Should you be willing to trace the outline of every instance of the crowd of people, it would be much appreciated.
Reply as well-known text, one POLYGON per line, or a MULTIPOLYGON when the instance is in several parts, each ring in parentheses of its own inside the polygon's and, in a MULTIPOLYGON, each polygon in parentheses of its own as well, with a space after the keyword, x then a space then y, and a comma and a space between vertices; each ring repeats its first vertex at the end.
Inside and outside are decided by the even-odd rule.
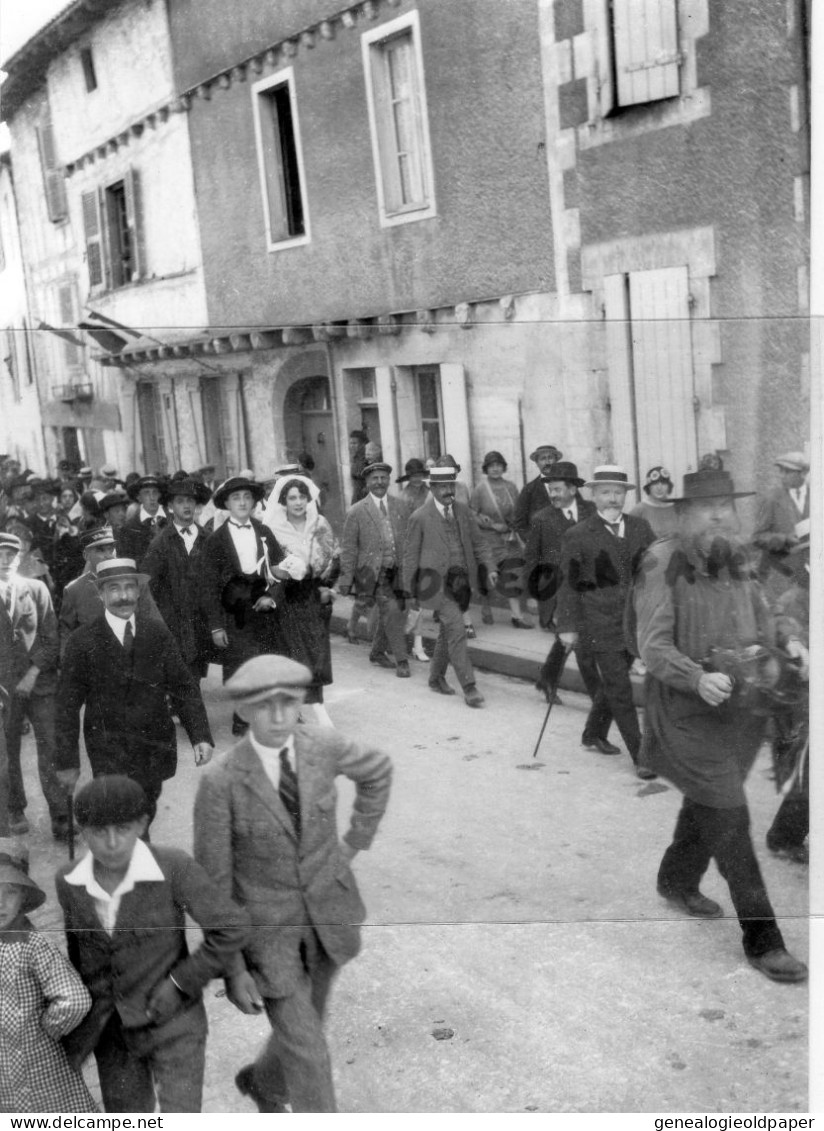
POLYGON ((484 707, 471 658, 473 595, 483 625, 544 630, 552 637, 536 685, 551 707, 571 652, 591 701, 581 737, 583 747, 608 756, 622 753, 608 738, 613 720, 640 779, 666 776, 685 796, 674 835, 660 865, 657 891, 688 915, 714 919, 724 912, 698 888, 713 858, 729 886, 749 962, 773 981, 803 982, 808 970, 784 946, 753 847, 743 782, 766 736, 772 738, 781 804, 767 838, 769 850, 800 864, 807 861, 808 789, 809 491, 805 456, 793 451, 776 458, 781 483, 759 502, 754 534, 745 538, 734 500, 743 496, 714 452, 684 477, 681 495, 664 465, 649 468, 637 507, 624 509, 633 484, 625 468, 602 464, 586 479, 555 445, 540 445, 530 454, 539 474, 518 491, 500 451, 487 452, 471 489, 454 458, 410 459, 398 477, 360 430, 351 436, 352 502, 340 532, 329 523, 308 460, 282 466, 264 483, 248 469, 216 485, 211 467, 164 477, 59 465, 59 479, 43 479, 0 456, 0 1023, 4 1036, 0 1111, 93 1111, 79 1068, 94 1053, 106 1111, 199 1111, 206 1030, 200 990, 212 976, 225 976, 229 999, 244 1013, 266 1012, 273 1033, 255 1061, 238 1070, 235 1085, 265 1111, 335 1111, 335 1098, 322 1018, 334 974, 357 952, 364 911, 349 863, 374 837, 388 801, 392 766, 386 754, 345 740, 334 728, 323 701, 333 677, 330 629, 335 598, 354 597, 346 636, 356 642, 360 618, 367 621, 371 662, 408 680, 413 660, 426 666, 429 691, 451 697, 450 665, 468 707, 484 707), (72 840, 74 819, 90 852, 57 876, 70 961, 40 939, 27 917, 46 896, 28 875, 21 738, 31 730, 54 839, 72 840), (196 800, 194 856, 153 844, 150 831, 164 782, 176 773, 177 720, 203 769, 196 800), (237 744, 213 762, 215 744, 200 686, 209 664, 221 665, 237 744), (341 842, 335 820, 334 778, 341 773, 356 784, 350 825, 341 842), (203 943, 191 956, 184 941, 184 911, 203 928, 203 943), (634 702, 632 671, 644 673, 644 729, 634 702), (81 723, 93 780, 79 788, 81 723), (438 630, 433 652, 425 650, 422 624, 428 610, 438 630))

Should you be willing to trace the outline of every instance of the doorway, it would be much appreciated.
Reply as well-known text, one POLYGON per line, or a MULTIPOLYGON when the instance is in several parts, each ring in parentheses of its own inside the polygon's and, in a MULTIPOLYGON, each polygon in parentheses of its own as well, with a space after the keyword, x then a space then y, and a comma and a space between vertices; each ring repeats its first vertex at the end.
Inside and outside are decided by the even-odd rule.
POLYGON ((322 512, 337 532, 341 530, 344 514, 339 471, 339 463, 329 381, 326 376, 314 376, 299 379, 288 390, 284 404, 284 425, 286 441, 286 459, 314 464, 309 473, 321 492, 320 505, 322 512))

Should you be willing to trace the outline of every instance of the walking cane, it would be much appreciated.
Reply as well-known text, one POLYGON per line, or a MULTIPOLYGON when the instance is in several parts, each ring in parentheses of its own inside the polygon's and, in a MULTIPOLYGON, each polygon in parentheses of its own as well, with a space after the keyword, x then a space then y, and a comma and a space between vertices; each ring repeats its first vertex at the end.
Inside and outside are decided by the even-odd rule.
POLYGON ((572 645, 564 644, 564 656, 553 684, 547 689, 546 693, 548 701, 548 705, 545 717, 536 744, 532 757, 536 757, 541 742, 550 717, 551 712, 555 702, 557 692, 567 659, 572 649, 572 645))

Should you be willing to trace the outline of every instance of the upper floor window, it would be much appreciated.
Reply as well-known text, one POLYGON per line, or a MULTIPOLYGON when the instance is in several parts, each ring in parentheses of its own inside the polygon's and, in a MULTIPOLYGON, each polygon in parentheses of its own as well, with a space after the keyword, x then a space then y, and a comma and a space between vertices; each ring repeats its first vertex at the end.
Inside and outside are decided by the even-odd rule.
POLYGON ((53 128, 50 120, 46 119, 36 130, 49 220, 56 223, 66 220, 68 213, 66 189, 63 171, 58 162, 53 128))
POLYGON ((439 458, 445 450, 444 439, 443 412, 439 371, 438 367, 416 367, 415 372, 417 391, 421 446, 423 458, 439 458))
POLYGON ((679 95, 679 67, 681 60, 678 41, 678 17, 676 0, 608 0, 607 46, 611 61, 602 84, 601 97, 602 109, 605 113, 619 108, 654 102, 679 95))
POLYGON ((81 201, 90 289, 113 289, 138 280, 144 275, 142 247, 142 230, 139 205, 139 183, 137 171, 130 168, 122 179, 102 188, 94 189, 82 194, 81 201))
POLYGON ((85 83, 86 91, 89 92, 96 90, 98 85, 96 75, 92 51, 90 47, 81 48, 80 57, 85 83))
POLYGON ((367 90, 369 118, 382 225, 390 225, 435 215, 434 185, 418 15, 416 11, 372 30, 361 37, 367 90))
MULTIPOLYGON (((77 325, 77 319, 75 287, 73 282, 65 282, 58 285, 56 289, 56 303, 58 318, 58 325, 73 331, 77 325)), ((84 360, 82 350, 76 342, 67 337, 62 340, 62 362, 68 370, 72 371, 82 368, 84 360)))
POLYGON ((304 174, 292 68, 288 68, 252 86, 252 94, 257 148, 268 244, 270 249, 285 243, 307 242, 309 237, 307 206, 304 193, 304 174))

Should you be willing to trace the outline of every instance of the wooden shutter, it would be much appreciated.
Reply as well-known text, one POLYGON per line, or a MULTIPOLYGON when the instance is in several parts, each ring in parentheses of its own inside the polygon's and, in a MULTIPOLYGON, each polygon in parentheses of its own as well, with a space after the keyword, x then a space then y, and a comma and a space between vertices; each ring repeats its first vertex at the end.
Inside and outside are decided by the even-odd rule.
POLYGON ((53 128, 50 122, 45 122, 37 131, 48 216, 53 223, 65 220, 68 215, 65 182, 62 170, 58 164, 53 128))
POLYGON ((694 470, 697 465, 697 430, 694 394, 694 376, 687 267, 675 267, 631 273, 629 277, 629 296, 632 321, 632 338, 634 390, 638 451, 641 474, 654 464, 662 464, 675 474, 677 483, 685 471, 694 470))
POLYGON ((638 473, 637 445, 636 440, 628 284, 625 274, 604 276, 604 293, 608 366, 612 459, 637 477, 638 473))
POLYGON ((424 148, 421 103, 416 59, 411 31, 372 46, 370 53, 374 111, 384 195, 384 206, 387 212, 396 212, 405 208, 419 208, 427 203, 428 194, 425 178, 424 148))
MULTIPOLYGON (((63 284, 58 288, 59 322, 62 327, 74 328, 76 324, 75 314, 74 291, 72 284, 63 284)), ((63 345, 65 364, 72 369, 81 366, 81 356, 79 347, 70 342, 64 340, 63 345)))
POLYGON ((617 105, 624 106, 645 103, 679 95, 679 60, 676 0, 611 0, 615 71, 617 83, 617 105))
POLYGON ((158 395, 162 440, 162 471, 170 471, 180 466, 178 430, 174 386, 171 380, 162 380, 158 390, 158 395))
POLYGON ((441 400, 443 411, 443 427, 446 451, 453 456, 462 468, 461 476, 466 483, 471 486, 473 480, 468 408, 467 402, 465 372, 464 367, 458 364, 441 364, 440 369, 441 400))
POLYGON ((108 286, 108 266, 105 253, 103 225, 103 202, 102 190, 92 190, 81 195, 81 203, 86 249, 86 256, 90 289, 108 286))
POLYGON ((141 186, 138 172, 131 167, 124 176, 124 190, 126 209, 126 217, 132 257, 131 279, 123 282, 140 280, 145 274, 145 244, 142 220, 141 197, 141 186))
POLYGON ((269 239, 271 243, 276 243, 289 237, 285 200, 286 191, 281 142, 281 135, 277 91, 282 88, 276 87, 259 94, 257 103, 266 198, 268 206, 269 239))

